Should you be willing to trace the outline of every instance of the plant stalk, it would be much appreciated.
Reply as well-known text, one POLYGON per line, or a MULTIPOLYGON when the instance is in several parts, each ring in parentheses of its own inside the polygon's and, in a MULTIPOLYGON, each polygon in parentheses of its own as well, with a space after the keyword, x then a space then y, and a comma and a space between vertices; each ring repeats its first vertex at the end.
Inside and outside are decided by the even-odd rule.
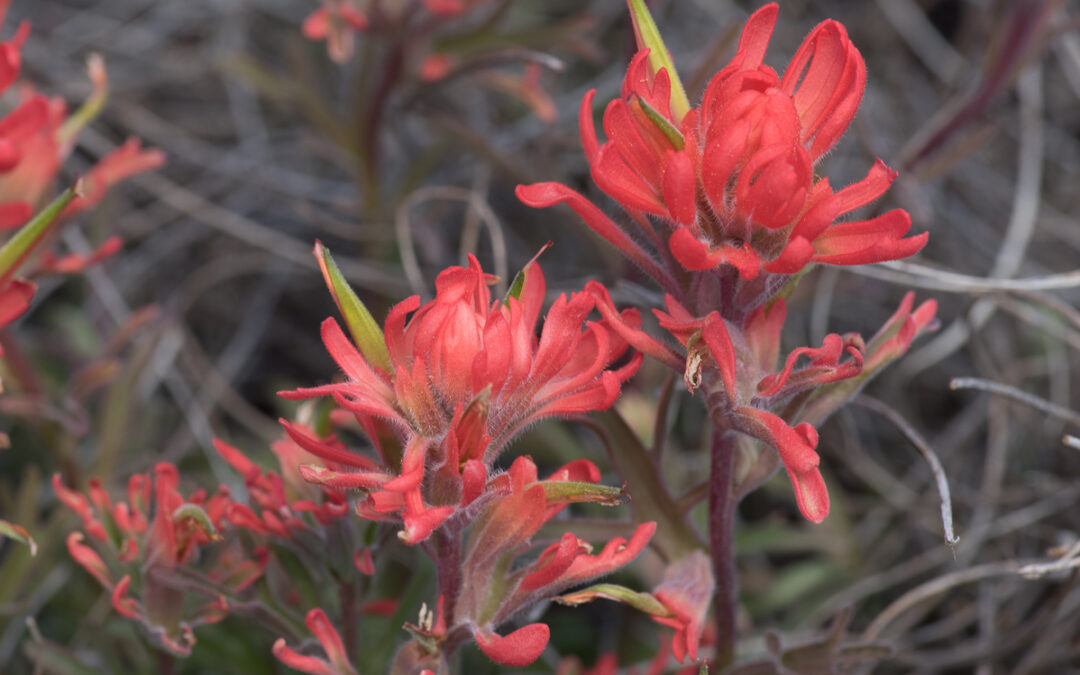
POLYGON ((735 653, 736 621, 738 602, 738 583, 734 542, 734 524, 737 501, 732 493, 735 440, 734 433, 714 420, 710 452, 710 485, 708 503, 711 554, 716 585, 713 602, 716 622, 716 655, 712 665, 717 672, 734 663, 735 653))

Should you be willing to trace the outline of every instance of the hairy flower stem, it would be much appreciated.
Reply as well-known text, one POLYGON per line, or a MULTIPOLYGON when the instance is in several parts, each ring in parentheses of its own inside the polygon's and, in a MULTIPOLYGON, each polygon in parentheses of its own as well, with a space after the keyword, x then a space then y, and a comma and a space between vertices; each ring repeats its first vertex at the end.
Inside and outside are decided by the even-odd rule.
POLYGON ((710 544, 716 588, 713 602, 717 628, 716 653, 712 666, 719 672, 735 660, 736 617, 738 604, 738 583, 734 544, 734 519, 737 503, 732 491, 735 439, 734 433, 715 421, 710 452, 710 486, 708 502, 709 514, 710 544))
POLYGON ((439 594, 443 599, 445 616, 451 621, 454 616, 456 602, 461 589, 462 577, 461 567, 460 532, 448 533, 444 531, 438 531, 433 535, 434 545, 429 552, 436 562, 439 594))

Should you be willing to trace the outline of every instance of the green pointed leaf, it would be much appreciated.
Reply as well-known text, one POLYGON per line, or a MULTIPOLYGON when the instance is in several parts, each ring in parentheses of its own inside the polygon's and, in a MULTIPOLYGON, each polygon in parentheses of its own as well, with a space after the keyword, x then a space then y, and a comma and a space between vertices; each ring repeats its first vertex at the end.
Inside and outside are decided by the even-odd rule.
POLYGON ((673 613, 651 594, 634 591, 619 585, 606 583, 596 585, 568 594, 553 598, 559 604, 574 606, 586 603, 601 598, 626 604, 644 613, 655 616, 664 617, 673 616, 673 613))
POLYGON ((549 248, 553 245, 553 241, 548 241, 523 267, 515 276, 504 298, 503 303, 508 306, 510 298, 519 299, 524 289, 528 276, 528 271, 534 262, 549 248))
POLYGON ((678 150, 682 150, 685 146, 685 139, 680 130, 643 98, 639 97, 635 97, 645 115, 665 136, 674 146, 678 150))
POLYGON ((18 525, 2 519, 0 519, 0 537, 6 537, 12 539, 28 546, 29 547, 31 556, 36 556, 37 550, 37 544, 26 529, 18 525))
POLYGON ((616 506, 623 503, 628 497, 623 489, 586 482, 570 481, 543 481, 543 486, 547 503, 598 503, 609 506, 616 506))
POLYGON ((353 339, 361 353, 367 361, 389 373, 394 371, 385 342, 384 334, 381 328, 348 283, 332 258, 329 251, 322 243, 317 241, 314 252, 328 287, 353 339))
POLYGON ((37 214, 0 248, 0 288, 13 277, 20 266, 34 249, 70 202, 76 197, 76 189, 67 189, 44 209, 37 214))
POLYGON ((509 298, 519 299, 525 283, 526 277, 526 269, 522 269, 515 276, 508 290, 504 299, 504 305, 509 305, 509 298))
POLYGON ((598 432, 608 454, 619 475, 627 481, 626 489, 632 499, 630 503, 634 521, 639 524, 650 521, 657 522, 657 531, 650 545, 659 550, 668 560, 677 560, 697 549, 705 548, 705 544, 685 520, 684 515, 670 495, 660 476, 649 452, 615 409, 595 413, 590 417, 596 423, 593 429, 598 432))
POLYGON ((173 512, 172 517, 174 522, 181 521, 187 519, 193 520, 198 528, 210 537, 214 541, 220 540, 221 536, 206 513, 200 506, 190 503, 185 503, 179 507, 173 512))
POLYGON ((662 69, 667 71, 671 81, 670 107, 676 122, 680 122, 690 109, 689 100, 671 58, 670 53, 663 41, 659 31, 646 5, 644 0, 627 0, 639 49, 649 49, 648 62, 654 74, 662 69))

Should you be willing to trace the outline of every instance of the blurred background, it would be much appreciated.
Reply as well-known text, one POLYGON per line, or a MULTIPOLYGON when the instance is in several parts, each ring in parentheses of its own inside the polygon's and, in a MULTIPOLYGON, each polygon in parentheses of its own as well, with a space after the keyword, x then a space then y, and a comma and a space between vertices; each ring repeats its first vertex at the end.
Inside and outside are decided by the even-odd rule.
MULTIPOLYGON (((5 370, 0 422, 11 444, 0 452, 0 514, 31 529, 40 548, 35 558, 11 541, 0 542, 0 672, 287 672, 268 652, 274 638, 229 619, 226 630, 200 630, 194 655, 183 662, 157 656, 111 607, 106 593, 68 557, 62 541, 76 519, 58 506, 45 478, 58 470, 70 485, 101 475, 112 489, 159 461, 176 462, 189 486, 242 485, 210 445, 216 435, 265 458, 291 408, 275 391, 329 381, 337 370, 319 340, 318 324, 335 310, 310 249, 322 239, 376 318, 408 294, 432 297, 435 275, 471 252, 506 282, 549 240, 555 244, 542 258, 552 297, 595 279, 613 285, 618 305, 660 306, 662 297, 630 264, 585 228, 568 209, 531 210, 512 195, 516 184, 555 179, 580 190, 618 219, 626 217, 591 183, 577 133, 577 108, 589 87, 603 103, 616 96, 634 44, 624 3, 613 0, 479 1, 453 20, 412 20, 409 0, 379 1, 381 23, 354 37, 350 59, 331 61, 325 42, 305 39, 300 26, 318 4, 308 0, 14 0, 3 30, 8 37, 22 18, 32 21, 22 75, 47 93, 78 103, 91 91, 84 67, 90 53, 104 56, 111 98, 63 168, 70 179, 132 135, 168 153, 168 165, 115 187, 97 210, 65 228, 59 245, 82 253, 111 233, 126 241, 121 253, 78 278, 44 279, 31 312, 0 336, 4 351, 33 366, 32 378, 5 370)), ((818 344, 826 332, 875 332, 909 288, 940 301, 942 326, 823 427, 820 449, 834 510, 819 527, 802 521, 783 477, 741 504, 739 553, 746 636, 780 628, 785 646, 809 639, 849 606, 851 641, 888 643, 895 651, 874 672, 1080 673, 1080 581, 1067 569, 1021 577, 1018 561, 1075 554, 1080 528, 1080 451, 1061 440, 1080 431, 1076 408, 1080 239, 1080 6, 1072 0, 785 0, 766 62, 781 70, 811 27, 827 17, 842 21, 867 62, 868 85, 860 113, 840 145, 818 167, 836 187, 861 178, 877 156, 901 173, 876 210, 904 207, 931 242, 912 263, 813 271, 791 302, 791 345, 818 344), (958 545, 945 545, 938 492, 920 448, 937 453, 951 486, 958 545)), ((693 101, 732 53, 743 20, 760 2, 680 0, 650 3, 693 101)), ((555 650, 588 664, 614 649, 626 663, 645 658, 657 645, 647 619, 603 605, 550 611, 555 650)), ((676 392, 665 469, 672 483, 693 486, 707 464, 701 402, 676 392)), ((608 468, 593 435, 572 425, 550 421, 532 431, 513 448, 549 464, 583 455, 608 468)), ((619 406, 647 444, 664 371, 651 363, 631 383, 619 406)), ((746 654, 767 648, 759 637, 740 646, 746 654)), ((492 667, 479 657, 468 673, 492 667)), ((553 673, 551 659, 533 668, 553 673)))

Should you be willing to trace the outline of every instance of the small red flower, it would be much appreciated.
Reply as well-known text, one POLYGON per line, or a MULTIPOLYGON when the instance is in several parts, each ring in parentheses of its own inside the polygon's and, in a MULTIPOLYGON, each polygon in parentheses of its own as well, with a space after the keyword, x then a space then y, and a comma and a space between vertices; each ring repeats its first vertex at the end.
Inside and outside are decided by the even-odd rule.
POLYGON ((338 63, 343 63, 351 57, 354 47, 354 33, 366 30, 368 26, 367 16, 353 5, 352 0, 323 0, 322 6, 310 14, 304 21, 301 28, 304 37, 312 41, 325 40, 327 44, 327 49, 331 59, 338 63))

